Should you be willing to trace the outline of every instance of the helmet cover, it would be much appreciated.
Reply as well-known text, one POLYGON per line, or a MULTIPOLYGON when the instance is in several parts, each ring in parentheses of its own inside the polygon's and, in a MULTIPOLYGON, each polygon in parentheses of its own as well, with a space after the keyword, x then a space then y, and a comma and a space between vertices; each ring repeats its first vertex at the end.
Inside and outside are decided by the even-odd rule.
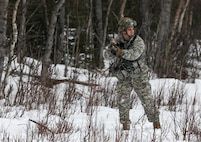
POLYGON ((134 20, 128 17, 125 17, 121 18, 118 24, 119 32, 121 32, 128 28, 132 27, 136 27, 137 26, 137 22, 134 20))

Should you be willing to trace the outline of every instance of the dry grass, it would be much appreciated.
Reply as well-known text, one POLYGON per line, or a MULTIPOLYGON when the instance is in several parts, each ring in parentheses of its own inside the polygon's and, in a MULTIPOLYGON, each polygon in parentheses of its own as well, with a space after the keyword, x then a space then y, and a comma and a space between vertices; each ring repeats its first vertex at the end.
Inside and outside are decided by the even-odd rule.
MULTIPOLYGON (((134 141, 139 142, 146 137, 148 142, 150 137, 153 142, 163 141, 167 137, 171 135, 174 137, 173 140, 196 141, 201 141, 201 131, 200 127, 201 122, 200 118, 201 112, 197 106, 201 105, 197 103, 196 98, 192 98, 192 100, 187 100, 187 94, 184 88, 183 84, 175 84, 169 89, 169 93, 164 91, 168 89, 164 87, 158 88, 158 92, 154 92, 157 107, 165 111, 169 111, 169 120, 162 122, 162 129, 160 130, 160 134, 154 130, 150 130, 150 133, 145 135, 146 121, 146 116, 139 118, 139 120, 132 124, 133 131, 129 133, 122 131, 120 126, 115 128, 112 133, 105 129, 105 123, 99 123, 94 121, 94 117, 98 112, 98 107, 101 106, 112 108, 117 108, 116 97, 114 93, 114 89, 107 87, 112 85, 109 80, 104 86, 91 86, 85 87, 85 90, 78 90, 75 83, 71 82, 68 82, 56 85, 51 89, 37 84, 35 78, 29 78, 28 80, 24 80, 24 78, 19 76, 15 76, 16 82, 15 82, 18 86, 17 92, 14 92, 14 86, 7 86, 5 93, 7 95, 0 100, 2 107, 0 114, 1 118, 10 118, 11 112, 13 118, 22 118, 25 112, 29 112, 34 110, 38 110, 38 112, 45 113, 44 117, 40 117, 36 120, 31 120, 26 126, 26 130, 25 138, 16 137, 16 138, 11 137, 5 132, 1 132, 1 138, 4 142, 39 141, 48 141, 52 142, 59 141, 72 141, 73 136, 77 136, 76 141, 81 142, 126 142, 134 141), (87 122, 84 129, 73 125, 73 122, 70 118, 79 110, 87 115, 87 122), (173 125, 175 127, 169 127, 173 125)), ((133 94, 131 103, 134 107, 137 102, 137 98, 133 94)), ((89 80, 96 78, 90 75, 89 80)), ((75 77, 75 74, 71 75, 75 77)))

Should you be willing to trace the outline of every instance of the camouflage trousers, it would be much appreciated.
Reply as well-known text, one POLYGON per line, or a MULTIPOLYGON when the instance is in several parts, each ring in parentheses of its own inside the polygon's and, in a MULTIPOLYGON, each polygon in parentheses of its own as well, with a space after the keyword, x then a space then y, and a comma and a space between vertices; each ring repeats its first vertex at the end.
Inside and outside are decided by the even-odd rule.
POLYGON ((130 95, 132 90, 134 89, 138 96, 144 108, 145 114, 147 115, 148 119, 150 122, 159 121, 159 112, 157 108, 155 107, 153 98, 151 94, 151 86, 148 79, 148 75, 147 72, 141 72, 135 73, 131 72, 127 72, 124 70, 120 70, 122 71, 116 71, 113 75, 117 77, 118 78, 118 82, 116 87, 117 95, 118 107, 119 109, 120 123, 131 123, 131 122, 129 118, 130 104, 130 95))

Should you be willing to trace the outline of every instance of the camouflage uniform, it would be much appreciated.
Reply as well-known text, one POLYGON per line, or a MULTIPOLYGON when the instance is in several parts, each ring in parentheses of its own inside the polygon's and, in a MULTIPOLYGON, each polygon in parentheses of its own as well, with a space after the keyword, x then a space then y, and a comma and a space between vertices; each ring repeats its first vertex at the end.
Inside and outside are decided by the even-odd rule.
POLYGON ((131 123, 129 118, 130 102, 130 94, 133 88, 137 94, 140 99, 144 109, 149 121, 152 122, 159 121, 159 111, 154 107, 154 103, 153 99, 151 95, 151 86, 148 79, 148 73, 149 69, 147 65, 145 63, 145 45, 143 39, 139 36, 137 35, 131 38, 129 42, 125 41, 121 35, 118 35, 117 40, 116 38, 117 43, 117 47, 118 45, 122 50, 122 56, 118 57, 110 53, 110 48, 107 48, 105 52, 104 53, 104 58, 112 60, 114 62, 111 64, 110 71, 113 76, 117 77, 118 79, 117 88, 116 86, 119 111, 120 119, 120 123, 125 124, 125 123, 129 124, 131 123))

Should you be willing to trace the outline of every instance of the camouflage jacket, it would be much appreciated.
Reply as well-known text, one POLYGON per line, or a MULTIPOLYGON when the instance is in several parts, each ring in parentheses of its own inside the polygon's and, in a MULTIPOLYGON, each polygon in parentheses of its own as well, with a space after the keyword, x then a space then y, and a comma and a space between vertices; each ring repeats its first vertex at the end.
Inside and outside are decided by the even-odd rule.
POLYGON ((110 46, 112 46, 113 45, 109 45, 104 54, 104 58, 107 59, 111 60, 112 62, 110 69, 113 71, 121 70, 134 71, 137 73, 138 72, 146 72, 148 71, 148 67, 146 64, 146 58, 145 56, 146 52, 145 45, 143 40, 140 36, 136 35, 135 37, 131 38, 129 42, 124 41, 122 37, 120 36, 119 36, 115 39, 117 42, 117 46, 119 46, 122 50, 122 56, 120 57, 118 57, 114 55, 110 52, 110 46))

